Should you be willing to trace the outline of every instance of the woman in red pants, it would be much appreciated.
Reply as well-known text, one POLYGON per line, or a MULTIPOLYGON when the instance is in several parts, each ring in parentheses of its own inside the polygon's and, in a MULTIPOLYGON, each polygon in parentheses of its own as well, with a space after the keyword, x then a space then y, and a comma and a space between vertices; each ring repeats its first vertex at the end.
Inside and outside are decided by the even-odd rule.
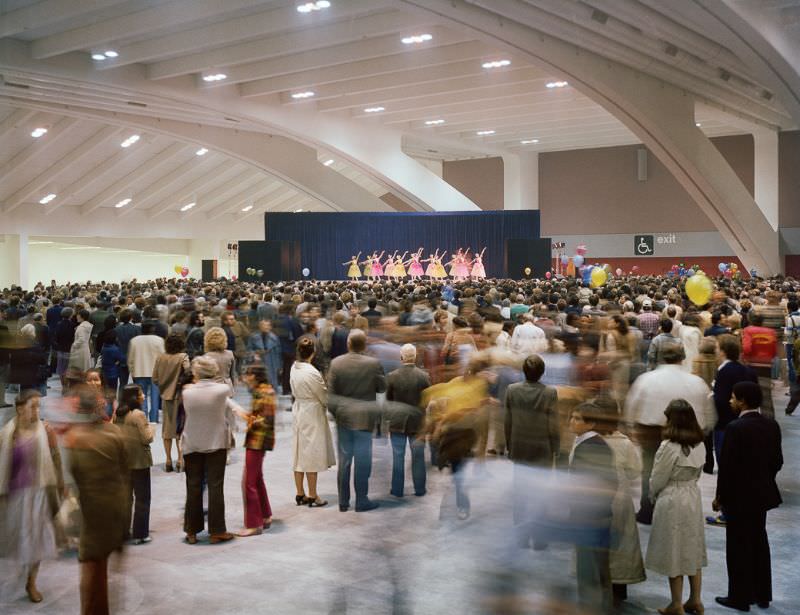
POLYGON ((266 370, 263 365, 252 365, 247 370, 244 379, 252 395, 251 413, 239 415, 246 421, 248 426, 245 440, 246 456, 242 482, 244 505, 244 528, 238 536, 251 536, 261 534, 263 529, 268 529, 272 520, 272 512, 263 478, 262 465, 265 452, 274 448, 274 428, 276 397, 273 387, 269 383, 266 370))

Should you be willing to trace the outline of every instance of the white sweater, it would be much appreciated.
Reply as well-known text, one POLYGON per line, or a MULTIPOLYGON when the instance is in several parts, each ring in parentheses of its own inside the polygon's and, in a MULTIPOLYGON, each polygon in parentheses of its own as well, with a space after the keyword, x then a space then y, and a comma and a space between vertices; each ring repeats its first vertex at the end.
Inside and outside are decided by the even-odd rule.
POLYGON ((165 353, 164 339, 156 335, 140 335, 131 339, 129 346, 127 360, 129 370, 132 377, 147 378, 152 378, 155 364, 158 357, 165 353))

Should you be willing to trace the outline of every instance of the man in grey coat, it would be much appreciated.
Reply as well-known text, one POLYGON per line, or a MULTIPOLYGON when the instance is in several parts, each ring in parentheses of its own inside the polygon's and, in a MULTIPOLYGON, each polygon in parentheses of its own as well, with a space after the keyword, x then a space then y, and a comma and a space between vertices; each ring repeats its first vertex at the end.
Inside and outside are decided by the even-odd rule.
POLYGON ((378 504, 368 499, 368 484, 372 462, 372 435, 380 423, 380 410, 375 397, 386 390, 386 381, 383 369, 378 360, 365 354, 366 346, 366 335, 361 329, 352 329, 347 337, 348 352, 332 360, 328 376, 329 410, 337 420, 338 480, 339 508, 343 512, 349 510, 350 494, 350 472, 355 460, 354 483, 356 498, 355 511, 362 512, 377 508, 378 504))
POLYGON ((535 490, 525 483, 531 472, 524 470, 521 465, 548 468, 553 466, 560 448, 560 437, 557 408, 557 389, 539 382, 545 371, 545 363, 539 355, 531 354, 525 360, 523 366, 525 381, 508 385, 505 397, 505 434, 510 458, 515 462, 513 515, 519 544, 527 548, 533 537, 535 549, 543 547, 541 539, 534 535, 536 511, 535 490))
POLYGON ((402 366, 387 375, 387 411, 393 455, 391 494, 397 497, 403 497, 406 441, 410 444, 412 464, 412 476, 415 495, 422 496, 426 493, 426 473, 424 453, 425 444, 416 439, 424 420, 424 412, 420 405, 422 392, 431 385, 430 377, 426 371, 416 367, 416 348, 411 344, 404 344, 400 352, 402 366))

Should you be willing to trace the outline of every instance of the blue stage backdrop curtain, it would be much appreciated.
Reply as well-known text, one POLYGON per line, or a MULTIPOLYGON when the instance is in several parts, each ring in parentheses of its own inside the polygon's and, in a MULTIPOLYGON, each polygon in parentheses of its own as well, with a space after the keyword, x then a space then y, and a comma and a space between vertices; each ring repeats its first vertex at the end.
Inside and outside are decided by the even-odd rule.
POLYGON ((540 239, 539 210, 511 211, 379 213, 265 213, 265 240, 299 242, 301 251, 301 268, 308 268, 313 279, 342 279, 346 277, 347 266, 340 264, 350 260, 351 256, 361 252, 361 261, 369 252, 386 250, 389 255, 395 250, 413 252, 422 246, 425 259, 438 248, 441 252, 447 250, 445 263, 457 248, 471 248, 473 254, 485 248, 484 263, 488 277, 505 277, 504 258, 506 239, 540 239))

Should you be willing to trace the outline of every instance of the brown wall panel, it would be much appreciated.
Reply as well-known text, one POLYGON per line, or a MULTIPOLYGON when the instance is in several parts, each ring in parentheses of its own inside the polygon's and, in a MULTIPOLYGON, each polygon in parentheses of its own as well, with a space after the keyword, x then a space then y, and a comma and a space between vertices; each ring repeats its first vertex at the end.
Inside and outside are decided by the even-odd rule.
POLYGON ((445 161, 442 168, 443 180, 470 199, 483 210, 504 210, 504 179, 503 160, 499 157, 456 161, 445 161))
MULTIPOLYGON (((673 176, 649 151, 647 181, 637 181, 637 151, 642 145, 615 147, 540 153, 540 202, 542 235, 622 233, 633 233, 645 231, 706 231, 716 229, 673 176)), ((752 194, 754 183, 754 150, 752 137, 747 135, 711 139, 752 194)))
POLYGON ((783 132, 779 136, 779 226, 786 228, 800 227, 800 131, 783 132))

